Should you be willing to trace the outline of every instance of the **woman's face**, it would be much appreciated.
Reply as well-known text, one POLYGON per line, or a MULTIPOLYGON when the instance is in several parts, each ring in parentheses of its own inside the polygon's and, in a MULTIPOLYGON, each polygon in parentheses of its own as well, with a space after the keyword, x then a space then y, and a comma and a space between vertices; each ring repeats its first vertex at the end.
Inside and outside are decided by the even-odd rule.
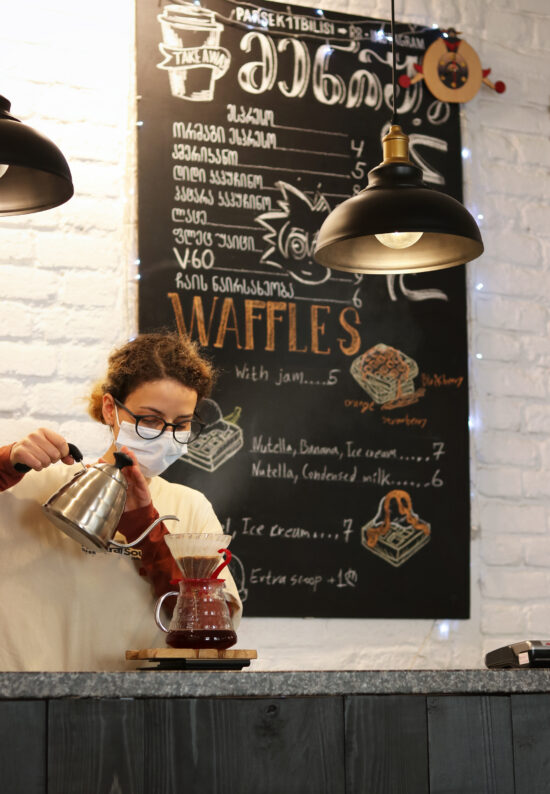
MULTIPOLYGON (((124 405, 135 415, 157 416, 170 424, 184 424, 192 418, 197 402, 197 391, 169 378, 145 383, 138 387, 125 398, 124 405)), ((103 396, 103 416, 106 423, 112 427, 115 439, 118 435, 119 425, 116 419, 115 405, 113 398, 109 393, 103 396)), ((118 405, 117 409, 119 421, 135 422, 132 416, 118 405)))

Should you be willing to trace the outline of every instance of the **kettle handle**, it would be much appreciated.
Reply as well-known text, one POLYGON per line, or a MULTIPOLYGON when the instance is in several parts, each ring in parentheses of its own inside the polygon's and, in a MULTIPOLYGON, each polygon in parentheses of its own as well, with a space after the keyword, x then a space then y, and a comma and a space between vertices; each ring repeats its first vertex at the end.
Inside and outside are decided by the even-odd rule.
POLYGON ((180 594, 176 591, 172 591, 166 593, 159 598, 156 603, 155 612, 155 621, 157 625, 160 629, 166 633, 168 633, 169 629, 165 627, 160 616, 161 607, 165 599, 169 596, 177 596, 180 594))
POLYGON ((164 521, 169 519, 179 521, 178 517, 174 515, 165 515, 158 518, 136 539, 130 543, 123 543, 112 540, 109 541, 109 544, 113 545, 119 548, 130 548, 135 546, 144 539, 155 526, 164 521))
MULTIPOLYGON (((83 455, 78 448, 73 443, 68 442, 69 453, 77 463, 83 461, 83 455)), ((21 473, 25 473, 31 470, 31 467, 23 463, 17 463, 13 465, 16 470, 21 473)))

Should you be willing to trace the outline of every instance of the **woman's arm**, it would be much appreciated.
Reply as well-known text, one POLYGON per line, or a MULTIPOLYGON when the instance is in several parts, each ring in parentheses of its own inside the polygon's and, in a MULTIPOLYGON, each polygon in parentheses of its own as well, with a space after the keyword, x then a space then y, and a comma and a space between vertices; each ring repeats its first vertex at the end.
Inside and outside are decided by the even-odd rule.
POLYGON ((0 448, 0 491, 6 490, 19 482, 24 475, 25 470, 32 469, 39 471, 60 460, 71 466, 75 461, 69 453, 69 447, 67 442, 60 434, 45 428, 39 428, 13 444, 0 448), (15 469, 15 464, 22 464, 25 468, 22 473, 15 469))
MULTIPOLYGON (((181 573, 166 544, 163 537, 169 532, 162 521, 140 542, 139 547, 141 554, 140 575, 145 576, 152 584, 157 598, 174 588, 169 581, 181 578, 181 573)), ((159 514, 151 502, 146 506, 124 512, 116 531, 123 535, 128 543, 132 542, 151 524, 158 518, 159 514)))
MULTIPOLYGON (((127 447, 123 446, 121 450, 133 459, 135 465, 124 467, 122 471, 128 483, 128 487, 124 512, 117 527, 117 532, 125 537, 128 544, 141 535, 160 515, 153 505, 147 481, 140 469, 136 457, 127 447)), ((162 521, 140 542, 141 562, 139 573, 151 582, 156 596, 159 597, 171 589, 170 580, 181 577, 179 570, 163 538, 169 532, 162 521)))
POLYGON ((18 483, 22 478, 25 475, 16 471, 13 466, 10 459, 10 454, 14 443, 6 446, 0 447, 0 491, 3 491, 18 483))

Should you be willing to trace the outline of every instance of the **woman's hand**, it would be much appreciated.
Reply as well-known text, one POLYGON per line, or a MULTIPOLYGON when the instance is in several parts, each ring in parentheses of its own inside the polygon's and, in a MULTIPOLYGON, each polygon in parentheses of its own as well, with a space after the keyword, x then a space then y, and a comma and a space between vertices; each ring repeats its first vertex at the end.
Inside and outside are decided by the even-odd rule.
POLYGON ((124 512, 148 506, 151 502, 151 496, 147 481, 140 469, 136 456, 127 447, 122 446, 120 451, 130 456, 135 464, 131 466, 125 466, 122 471, 128 482, 128 488, 126 502, 124 512))
POLYGON ((28 435, 13 445, 10 454, 10 462, 13 466, 17 463, 22 463, 37 471, 39 471, 60 460, 67 465, 71 465, 75 462, 73 457, 69 453, 68 443, 60 434, 45 428, 40 428, 28 435))

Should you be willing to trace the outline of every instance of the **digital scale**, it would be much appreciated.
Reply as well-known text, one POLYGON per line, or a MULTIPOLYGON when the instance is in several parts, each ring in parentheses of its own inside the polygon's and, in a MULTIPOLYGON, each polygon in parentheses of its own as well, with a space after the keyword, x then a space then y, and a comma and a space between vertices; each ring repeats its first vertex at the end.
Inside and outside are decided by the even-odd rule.
POLYGON ((494 650, 487 653, 485 657, 485 663, 488 668, 493 669, 536 668, 550 668, 550 640, 532 640, 530 641, 520 641, 494 650))

